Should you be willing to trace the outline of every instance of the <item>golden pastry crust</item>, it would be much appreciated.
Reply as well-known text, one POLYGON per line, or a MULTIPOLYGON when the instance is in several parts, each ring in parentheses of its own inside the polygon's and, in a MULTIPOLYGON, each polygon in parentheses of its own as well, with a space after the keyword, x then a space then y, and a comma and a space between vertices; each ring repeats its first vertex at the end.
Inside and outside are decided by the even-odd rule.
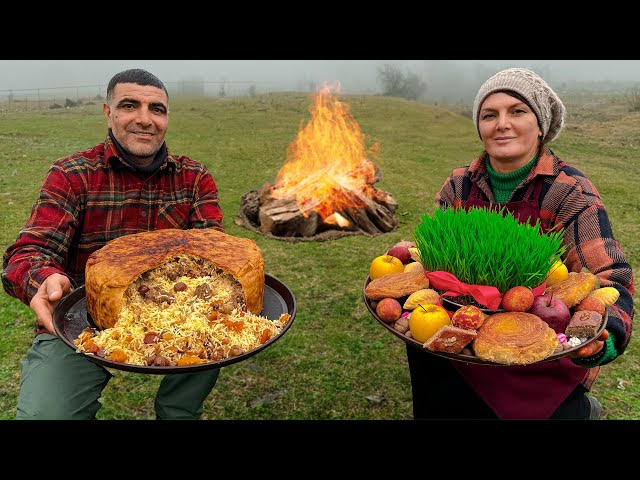
POLYGON ((598 278, 593 274, 589 272, 570 272, 567 279, 553 285, 547 289, 547 294, 551 294, 562 301, 569 309, 578 304, 598 287, 598 278))
POLYGON ((429 288, 429 281, 423 272, 400 272, 402 273, 389 274, 371 281, 365 288, 365 296, 371 300, 380 300, 384 298, 400 298, 411 294, 419 290, 429 288))
POLYGON ((88 311, 96 325, 101 328, 108 328, 114 325, 125 303, 125 291, 132 282, 143 273, 166 263, 181 254, 201 258, 230 274, 239 281, 243 288, 247 309, 254 314, 260 314, 263 306, 264 284, 264 262, 261 250, 253 240, 232 236, 211 228, 186 230, 176 229, 165 229, 122 236, 109 242, 103 247, 90 255, 85 268, 85 291, 88 311))
POLYGON ((551 327, 538 316, 524 312, 505 312, 491 315, 484 322, 472 344, 476 356, 483 360, 506 365, 524 365, 534 363, 543 360, 553 354, 558 343, 557 334, 551 327))

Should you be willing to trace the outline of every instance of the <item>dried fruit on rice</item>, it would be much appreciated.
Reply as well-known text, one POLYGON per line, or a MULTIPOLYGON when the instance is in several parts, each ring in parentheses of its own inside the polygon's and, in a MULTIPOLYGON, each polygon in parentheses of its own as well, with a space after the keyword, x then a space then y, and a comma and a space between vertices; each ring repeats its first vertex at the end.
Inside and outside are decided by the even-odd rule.
POLYGON ((210 229, 179 230, 169 229, 130 235, 113 240, 90 256, 86 271, 87 310, 100 329, 87 329, 75 340, 78 350, 114 360, 137 365, 174 366, 222 360, 254 349, 282 331, 291 316, 284 314, 274 321, 259 315, 262 309, 264 290, 264 263, 261 251, 252 240, 235 237, 210 229))
POLYGON ((275 321, 245 311, 244 299, 241 285, 234 278, 201 259, 185 256, 179 256, 164 265, 146 272, 132 283, 125 292, 126 302, 114 326, 101 331, 89 329, 82 334, 76 342, 79 351, 97 354, 111 360, 137 365, 178 366, 221 360, 247 352, 263 344, 281 331, 289 319, 289 315, 285 314, 275 321))

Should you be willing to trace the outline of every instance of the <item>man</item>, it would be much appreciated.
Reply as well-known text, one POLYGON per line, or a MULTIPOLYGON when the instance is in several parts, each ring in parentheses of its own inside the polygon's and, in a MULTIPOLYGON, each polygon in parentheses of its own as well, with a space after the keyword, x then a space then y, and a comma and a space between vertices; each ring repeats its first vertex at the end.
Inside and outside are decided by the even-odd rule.
MULTIPOLYGON (((17 419, 94 419, 101 405, 98 399, 112 375, 109 371, 75 352, 56 336, 53 324, 53 314, 56 304, 74 288, 84 284, 84 271, 89 254, 118 236, 165 228, 214 228, 223 231, 217 186, 206 166, 187 157, 170 155, 164 140, 168 127, 168 91, 159 79, 145 70, 131 69, 118 73, 110 80, 103 110, 107 119, 108 135, 105 141, 89 149, 55 161, 46 176, 28 221, 20 231, 16 240, 4 253, 2 281, 6 291, 29 306, 36 314, 35 338, 20 365, 21 375, 17 412, 17 419)), ((214 369, 196 373, 166 375, 162 380, 154 402, 157 419, 199 419, 202 413, 204 400, 216 383, 219 370, 214 369)))

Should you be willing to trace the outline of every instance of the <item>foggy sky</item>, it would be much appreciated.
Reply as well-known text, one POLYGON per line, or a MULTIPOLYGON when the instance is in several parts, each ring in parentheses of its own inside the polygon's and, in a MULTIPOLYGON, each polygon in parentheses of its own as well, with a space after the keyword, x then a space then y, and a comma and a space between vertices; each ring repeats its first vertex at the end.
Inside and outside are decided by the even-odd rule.
MULTIPOLYGON (((122 70, 130 68, 144 68, 157 76, 165 83, 196 79, 212 82, 252 82, 273 83, 275 89, 295 89, 306 83, 339 82, 344 93, 373 93, 377 88, 377 69, 385 64, 392 64, 404 70, 424 74, 428 60, 0 60, 0 91, 97 85, 106 85, 111 76, 122 70)), ((493 73, 503 68, 517 66, 532 68, 542 75, 550 84, 561 82, 640 82, 640 60, 438 60, 437 63, 463 75, 468 71, 493 73)))

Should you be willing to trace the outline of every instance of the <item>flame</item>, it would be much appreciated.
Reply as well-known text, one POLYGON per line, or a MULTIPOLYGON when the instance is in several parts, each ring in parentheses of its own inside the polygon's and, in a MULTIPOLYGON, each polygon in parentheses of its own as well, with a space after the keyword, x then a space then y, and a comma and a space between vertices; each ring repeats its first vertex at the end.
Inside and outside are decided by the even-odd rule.
POLYGON ((312 118, 298 133, 296 139, 289 145, 285 163, 277 175, 272 195, 277 198, 295 197, 298 206, 305 218, 314 210, 327 223, 347 226, 350 222, 339 213, 364 207, 369 203, 367 199, 376 198, 376 192, 372 186, 375 181, 375 165, 365 157, 367 153, 372 156, 377 152, 379 145, 375 143, 367 150, 365 146, 365 137, 355 119, 351 116, 349 107, 332 96, 332 90, 339 94, 340 84, 329 85, 325 83, 313 96, 313 102, 310 111, 312 118))

